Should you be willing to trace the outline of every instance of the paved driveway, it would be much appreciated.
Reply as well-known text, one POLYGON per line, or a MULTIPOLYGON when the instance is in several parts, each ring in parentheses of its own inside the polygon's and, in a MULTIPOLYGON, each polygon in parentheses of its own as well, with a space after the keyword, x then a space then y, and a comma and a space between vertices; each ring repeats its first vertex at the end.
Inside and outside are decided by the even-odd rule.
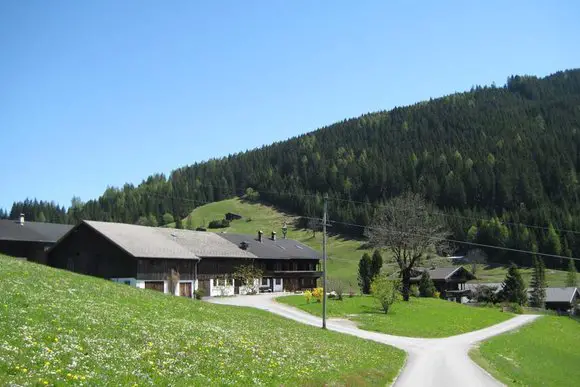
MULTIPOLYGON (((503 385, 470 360, 467 353, 473 345, 488 338, 517 328, 539 317, 535 315, 519 315, 505 322, 480 330, 446 338, 432 339, 403 337, 368 331, 357 328, 347 321, 338 319, 327 319, 327 328, 334 331, 352 335, 390 345, 405 350, 408 354, 407 361, 401 373, 395 382, 395 386, 435 386, 439 387, 464 386, 499 386, 503 385)), ((302 323, 320 327, 322 319, 295 308, 275 302, 274 298, 284 294, 277 294, 263 294, 251 296, 241 296, 222 298, 205 298, 208 302, 231 305, 259 308, 302 323)))

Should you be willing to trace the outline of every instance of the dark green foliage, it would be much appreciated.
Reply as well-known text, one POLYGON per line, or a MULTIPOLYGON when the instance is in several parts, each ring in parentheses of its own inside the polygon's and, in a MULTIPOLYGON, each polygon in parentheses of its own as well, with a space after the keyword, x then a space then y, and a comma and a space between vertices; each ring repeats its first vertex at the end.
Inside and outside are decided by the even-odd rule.
POLYGON ((503 288, 501 292, 501 300, 507 302, 511 303, 515 303, 519 305, 525 305, 527 301, 527 292, 525 284, 520 272, 518 268, 515 264, 511 264, 509 268, 505 279, 503 283, 503 288))
MULTIPOLYGON (((134 223, 142 216, 152 214, 159 221, 164 213, 186 215, 199 205, 250 192, 259 192, 260 200, 305 217, 319 217, 322 212, 324 192, 329 194, 329 216, 332 221, 368 225, 377 206, 407 190, 421 194, 444 213, 455 240, 473 238, 478 242, 526 250, 580 257, 580 235, 560 230, 580 230, 580 70, 572 70, 554 74, 545 78, 513 76, 504 87, 475 87, 469 92, 455 94, 405 107, 369 114, 339 122, 311 133, 257 149, 176 169, 168 176, 157 174, 149 177, 136 187, 130 183, 118 188, 108 187, 102 196, 67 211, 57 206, 51 211, 30 201, 14 204, 9 216, 16 219, 20 212, 25 212, 27 219, 35 220, 41 209, 48 221, 76 223, 82 218, 87 219, 134 223), (524 224, 545 227, 551 229, 525 228, 524 224), (333 197, 361 203, 333 201, 333 197)), ((507 263, 509 259, 520 265, 532 265, 531 254, 508 254, 496 249, 484 249, 490 261, 507 263)), ((333 232, 362 233, 362 227, 333 224, 333 232)), ((566 268, 566 261, 546 257, 547 268, 566 268)), ((463 254, 469 246, 459 245, 463 254)))
POLYGON ((567 287, 576 287, 578 286, 577 277, 577 270, 574 261, 575 260, 569 259, 568 267, 568 271, 567 275, 566 284, 567 287))
POLYGON ((490 304, 496 304, 499 300, 497 292, 496 294, 497 287, 492 287, 485 285, 481 285, 476 287, 474 291, 473 297, 477 302, 481 303, 490 304))
POLYGON ((531 289, 530 300, 530 306, 537 308, 544 308, 545 304, 546 294, 546 289, 547 285, 545 277, 545 266, 541 258, 534 257, 533 260, 534 268, 530 285, 531 289))
POLYGON ((433 297, 436 290, 436 289, 430 277, 429 273, 425 270, 422 274, 420 279, 419 286, 419 295, 422 297, 433 297))
POLYGON ((370 294, 370 287, 372 280, 371 274, 372 270, 372 261, 370 256, 368 253, 364 253, 359 262, 358 281, 362 294, 370 294))
POLYGON ((378 249, 373 252, 373 254, 371 260, 371 273, 370 271, 371 278, 373 278, 380 274, 382 266, 383 266, 383 259, 381 254, 379 250, 378 249))
POLYGON ((218 220, 213 220, 209 222, 208 227, 208 228, 212 229, 229 227, 230 223, 230 221, 226 219, 222 219, 218 220))
POLYGON ((169 213, 164 213, 162 217, 162 224, 165 225, 172 223, 174 223, 174 219, 173 215, 169 213))
POLYGON ((184 229, 183 222, 180 216, 177 216, 175 219, 175 228, 178 229, 184 229))

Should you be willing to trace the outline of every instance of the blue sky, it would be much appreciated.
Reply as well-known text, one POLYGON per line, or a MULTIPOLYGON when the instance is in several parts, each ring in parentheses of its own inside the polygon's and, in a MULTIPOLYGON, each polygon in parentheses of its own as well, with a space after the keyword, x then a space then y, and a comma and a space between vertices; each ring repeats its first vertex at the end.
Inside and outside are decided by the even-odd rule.
POLYGON ((120 186, 126 182, 138 183, 152 173, 165 172, 187 164, 242 151, 304 133, 345 118, 469 89, 473 84, 504 84, 508 74, 546 75, 559 70, 579 67, 580 2, 576 1, 346 1, 267 0, 227 1, 58 1, 0 1, 0 144, 3 154, 0 172, 0 206, 9 209, 13 201, 33 197, 68 205, 73 194, 85 200, 98 197, 108 185, 120 186))

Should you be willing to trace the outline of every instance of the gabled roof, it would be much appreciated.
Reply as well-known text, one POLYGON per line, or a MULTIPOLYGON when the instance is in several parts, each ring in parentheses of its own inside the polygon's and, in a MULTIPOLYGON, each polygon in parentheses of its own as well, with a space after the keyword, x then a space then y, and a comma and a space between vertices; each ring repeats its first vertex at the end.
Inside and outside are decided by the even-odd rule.
POLYGON ((51 223, 25 221, 22 226, 19 221, 9 220, 0 220, 0 240, 24 241, 33 242, 55 243, 58 239, 67 233, 73 227, 72 225, 51 223))
POLYGON ((427 269, 425 268, 416 268, 417 275, 411 278, 415 280, 419 280, 423 271, 427 270, 431 279, 441 281, 450 279, 453 275, 461 274, 465 276, 466 280, 470 280, 475 279, 475 276, 464 268, 463 266, 457 266, 453 267, 444 267, 427 269))
POLYGON ((574 299, 575 296, 580 298, 580 293, 577 287, 566 287, 560 288, 550 287, 545 289, 546 291, 546 297, 545 302, 552 302, 571 303, 574 299))
POLYGON ((143 258, 189 259, 200 259, 197 255, 185 247, 178 243, 169 234, 169 229, 165 229, 136 225, 95 221, 84 221, 80 224, 85 224, 134 257, 143 258))
POLYGON ((311 248, 297 241, 289 239, 276 239, 275 241, 264 236, 261 243, 255 237, 242 234, 220 233, 219 236, 239 247, 245 241, 247 244, 247 251, 262 259, 321 259, 320 254, 311 248))

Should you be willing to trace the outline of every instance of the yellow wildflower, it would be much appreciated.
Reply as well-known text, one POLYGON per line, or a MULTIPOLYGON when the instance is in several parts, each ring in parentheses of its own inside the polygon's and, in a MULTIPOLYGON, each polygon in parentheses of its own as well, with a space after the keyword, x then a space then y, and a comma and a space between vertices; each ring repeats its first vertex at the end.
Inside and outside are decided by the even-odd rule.
POLYGON ((74 375, 74 377, 72 377, 76 380, 77 380, 79 379, 78 375, 74 375))
POLYGON ((49 383, 49 382, 45 380, 43 383, 44 385, 48 385, 49 383))
POLYGON ((81 376, 81 380, 85 380, 86 379, 85 376, 81 376))
POLYGON ((26 373, 27 371, 27 369, 26 368, 22 368, 22 372, 26 373))
POLYGON ((54 342, 58 342, 58 338, 55 337, 54 340, 54 342))
POLYGON ((70 377, 68 378, 72 377, 72 374, 71 373, 67 373, 67 377, 70 377))

